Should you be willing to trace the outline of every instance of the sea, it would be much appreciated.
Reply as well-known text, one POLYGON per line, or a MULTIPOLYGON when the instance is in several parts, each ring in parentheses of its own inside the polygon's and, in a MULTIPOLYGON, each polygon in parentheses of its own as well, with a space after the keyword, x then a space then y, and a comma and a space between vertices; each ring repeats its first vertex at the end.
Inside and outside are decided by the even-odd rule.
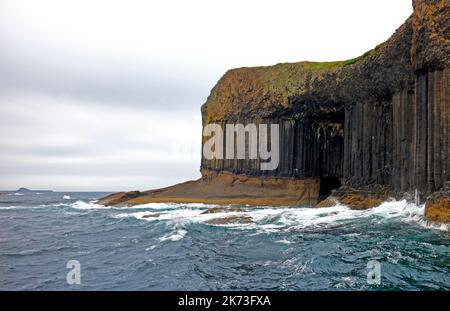
POLYGON ((424 216, 424 206, 402 201, 389 200, 371 210, 355 211, 338 204, 332 207, 319 209, 307 206, 273 208, 266 206, 257 207, 243 206, 231 212, 203 213, 216 205, 195 204, 154 203, 122 208, 107 207, 96 204, 96 200, 109 193, 79 192, 19 193, 12 192, 0 195, 0 290, 244 290, 294 291, 313 290, 450 290, 450 234, 448 225, 426 223, 424 216), (244 223, 222 223, 216 219, 230 217, 252 219, 244 223))

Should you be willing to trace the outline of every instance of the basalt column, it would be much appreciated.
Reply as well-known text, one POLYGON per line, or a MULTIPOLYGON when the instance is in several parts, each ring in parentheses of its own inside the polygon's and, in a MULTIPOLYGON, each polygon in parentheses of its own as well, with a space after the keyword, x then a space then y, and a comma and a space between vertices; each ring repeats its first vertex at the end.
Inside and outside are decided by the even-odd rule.
MULTIPOLYGON (((319 177, 333 176, 331 177, 342 178, 343 153, 344 149, 343 128, 343 112, 332 116, 332 120, 328 120, 329 115, 320 119, 312 118, 302 118, 296 119, 280 117, 268 120, 243 119, 231 122, 227 121, 213 122, 223 127, 223 158, 208 160, 202 157, 202 169, 231 172, 237 174, 257 176, 292 177, 298 178, 319 177), (279 124, 279 166, 274 170, 261 170, 260 164, 267 160, 249 158, 249 133, 245 132, 245 159, 239 159, 235 156, 231 158, 226 158, 226 150, 231 147, 237 150, 237 137, 235 132, 233 140, 226 132, 227 125, 235 126, 236 124, 247 125, 254 124, 258 130, 258 136, 261 135, 259 128, 260 124, 279 124)), ((203 143, 210 137, 203 137, 203 143)), ((271 149, 270 138, 269 134, 269 150, 271 149)))
POLYGON ((344 169, 343 173, 347 184, 353 186, 361 186, 373 184, 385 184, 389 182, 392 165, 392 106, 390 102, 369 102, 352 105, 346 108, 345 112, 344 169))
POLYGON ((414 168, 416 145, 416 129, 417 111, 415 105, 415 97, 414 90, 406 90, 406 89, 394 95, 392 99, 393 119, 392 128, 393 140, 392 169, 391 184, 396 191, 402 191, 413 190, 415 187, 414 168))
POLYGON ((417 112, 415 126, 415 160, 414 171, 415 183, 418 189, 429 192, 435 191, 443 186, 444 182, 450 180, 450 116, 450 107, 449 103, 450 99, 449 87, 450 83, 450 69, 444 69, 417 75, 416 85, 415 108, 417 112))

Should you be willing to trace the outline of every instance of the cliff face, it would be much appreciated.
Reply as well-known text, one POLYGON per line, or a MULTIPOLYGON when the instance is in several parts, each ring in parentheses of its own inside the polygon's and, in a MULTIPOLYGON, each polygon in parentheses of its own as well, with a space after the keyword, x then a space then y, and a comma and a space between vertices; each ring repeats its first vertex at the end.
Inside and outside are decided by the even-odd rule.
MULTIPOLYGON (((377 205, 389 196, 418 190, 423 197, 434 192, 428 201, 426 214, 431 220, 450 220, 450 198, 448 188, 450 171, 450 0, 413 0, 414 13, 394 34, 390 39, 359 57, 351 60, 325 63, 307 62, 278 64, 274 66, 232 69, 226 72, 213 89, 202 109, 203 126, 219 124, 223 130, 229 124, 279 124, 279 164, 275 170, 261 170, 261 159, 239 159, 201 158, 202 179, 159 190, 116 194, 101 200, 101 204, 122 205, 152 202, 203 202, 227 204, 282 205, 314 204, 323 199, 335 188, 334 197, 322 202, 323 207, 337 199, 351 207, 360 209, 377 205)), ((228 137, 224 137, 222 149, 228 148, 227 141, 228 137)), ((245 149, 249 150, 249 142, 245 141, 245 149)), ((210 138, 204 135, 203 144, 210 138)))
POLYGON ((413 16, 413 28, 414 34, 411 47, 411 60, 416 71, 433 71, 448 68, 450 55, 450 39, 449 35, 450 31, 450 4, 448 0, 413 0, 414 11, 413 16))
POLYGON ((450 8, 448 0, 415 0, 414 13, 395 33, 389 40, 358 58, 346 61, 326 63, 307 62, 283 64, 267 67, 244 68, 229 70, 219 81, 202 107, 203 125, 218 123, 223 126, 229 123, 280 123, 280 164, 276 171, 260 171, 258 160, 212 160, 202 159, 202 170, 223 171, 254 176, 269 176, 303 178, 314 177, 320 178, 331 177, 341 179, 347 186, 358 187, 381 185, 390 187, 395 191, 411 191, 417 189, 424 193, 430 193, 441 188, 446 180, 450 180, 450 127, 449 68, 450 8))

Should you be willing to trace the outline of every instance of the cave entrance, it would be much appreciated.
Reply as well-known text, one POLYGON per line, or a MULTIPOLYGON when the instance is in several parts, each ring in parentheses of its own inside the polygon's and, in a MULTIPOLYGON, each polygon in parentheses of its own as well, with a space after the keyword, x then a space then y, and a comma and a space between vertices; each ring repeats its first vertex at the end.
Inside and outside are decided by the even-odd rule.
POLYGON ((328 176, 326 177, 322 177, 320 181, 319 199, 322 200, 329 196, 331 194, 332 190, 337 189, 341 186, 341 182, 339 178, 335 177, 328 176))

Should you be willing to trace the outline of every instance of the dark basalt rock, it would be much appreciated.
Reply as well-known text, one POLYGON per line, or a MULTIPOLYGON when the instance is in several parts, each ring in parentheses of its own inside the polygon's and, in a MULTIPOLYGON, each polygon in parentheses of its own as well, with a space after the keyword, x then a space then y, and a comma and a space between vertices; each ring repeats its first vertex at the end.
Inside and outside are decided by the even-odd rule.
POLYGON ((205 222, 205 223, 215 225, 235 224, 246 224, 251 223, 253 222, 252 217, 248 216, 228 216, 230 217, 216 218, 212 219, 205 222))
POLYGON ((389 40, 360 57, 352 60, 328 63, 301 62, 264 67, 230 69, 219 81, 202 107, 203 124, 219 123, 223 126, 228 123, 280 123, 280 164, 277 170, 268 172, 259 170, 258 160, 202 160, 202 169, 210 171, 225 171, 252 176, 271 176, 301 178, 315 177, 320 178, 331 177, 342 180, 343 184, 356 188, 380 185, 389 187, 396 192, 413 191, 417 189, 425 196, 442 188, 445 181, 450 180, 450 45, 450 9, 448 0, 415 0, 413 14, 395 33, 389 40))
POLYGON ((201 214, 211 214, 218 213, 235 212, 242 212, 242 209, 237 207, 213 207, 215 208, 210 208, 202 212, 201 214))
POLYGON ((141 217, 145 219, 152 218, 158 218, 159 216, 167 214, 168 213, 158 213, 154 214, 150 214, 144 215, 141 217))

